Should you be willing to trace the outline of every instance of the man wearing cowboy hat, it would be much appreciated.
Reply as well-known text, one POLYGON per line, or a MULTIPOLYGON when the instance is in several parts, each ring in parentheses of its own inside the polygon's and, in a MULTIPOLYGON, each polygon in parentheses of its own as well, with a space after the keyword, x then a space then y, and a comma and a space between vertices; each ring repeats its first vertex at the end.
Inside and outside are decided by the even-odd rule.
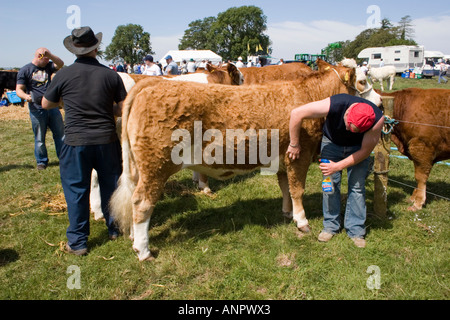
POLYGON ((87 242, 89 234, 89 201, 91 174, 93 169, 97 170, 100 187, 102 208, 111 241, 117 237, 118 230, 109 212, 108 204, 111 196, 116 188, 118 179, 121 173, 121 147, 116 131, 114 115, 120 116, 122 106, 126 96, 126 92, 122 81, 119 75, 107 67, 100 64, 96 58, 102 38, 102 33, 94 34, 90 27, 82 27, 73 30, 71 35, 64 39, 64 46, 77 57, 74 63, 60 71, 55 77, 44 96, 42 105, 44 109, 51 109, 56 107, 61 98, 64 102, 65 114, 65 140, 61 151, 60 168, 61 180, 68 208, 69 226, 66 233, 68 240, 66 251, 78 255, 83 255, 87 253, 87 242))

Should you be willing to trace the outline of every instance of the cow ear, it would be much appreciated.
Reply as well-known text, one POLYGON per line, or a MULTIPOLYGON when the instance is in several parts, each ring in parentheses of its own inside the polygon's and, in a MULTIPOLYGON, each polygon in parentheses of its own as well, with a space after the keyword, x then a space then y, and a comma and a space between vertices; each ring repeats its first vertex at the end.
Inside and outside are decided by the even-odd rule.
POLYGON ((229 74, 236 72, 237 68, 233 63, 228 63, 227 65, 227 69, 228 73, 231 73, 229 74))
POLYGON ((207 63, 206 66, 206 70, 211 73, 215 71, 215 69, 211 64, 207 63))

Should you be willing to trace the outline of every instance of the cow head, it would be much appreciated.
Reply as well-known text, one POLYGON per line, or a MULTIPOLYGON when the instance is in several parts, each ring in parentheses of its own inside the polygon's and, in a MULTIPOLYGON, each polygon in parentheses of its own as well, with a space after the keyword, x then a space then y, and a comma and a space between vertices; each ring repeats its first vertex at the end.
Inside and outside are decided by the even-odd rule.
MULTIPOLYGON (((356 61, 353 59, 348 59, 346 58, 340 62, 337 66, 342 66, 348 68, 354 69, 356 74, 354 83, 351 85, 356 92, 356 96, 358 96, 370 101, 376 105, 380 106, 382 102, 380 95, 374 91, 372 85, 368 82, 365 74, 357 65, 356 61)), ((336 67, 318 58, 317 63, 319 71, 325 71, 331 68, 336 68, 336 67)))
POLYGON ((226 64, 225 64, 220 67, 216 67, 209 64, 206 65, 206 69, 209 73, 218 72, 224 72, 228 74, 230 84, 233 85, 241 85, 244 83, 244 79, 243 75, 236 66, 232 63, 228 63, 226 64))
POLYGON ((227 65, 227 69, 228 73, 230 76, 234 85, 242 85, 244 82, 244 77, 243 75, 236 66, 236 65, 232 63, 228 63, 227 65))

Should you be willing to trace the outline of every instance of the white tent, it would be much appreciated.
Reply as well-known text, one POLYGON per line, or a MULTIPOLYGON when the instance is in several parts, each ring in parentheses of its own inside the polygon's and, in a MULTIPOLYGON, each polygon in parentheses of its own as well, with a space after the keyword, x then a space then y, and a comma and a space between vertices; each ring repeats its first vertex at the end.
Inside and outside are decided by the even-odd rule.
POLYGON ((164 66, 167 64, 165 58, 167 55, 171 55, 174 61, 179 64, 185 59, 187 63, 191 59, 197 62, 201 62, 203 60, 208 60, 212 62, 212 64, 217 65, 222 61, 222 57, 210 50, 170 50, 163 56, 158 61, 164 66))

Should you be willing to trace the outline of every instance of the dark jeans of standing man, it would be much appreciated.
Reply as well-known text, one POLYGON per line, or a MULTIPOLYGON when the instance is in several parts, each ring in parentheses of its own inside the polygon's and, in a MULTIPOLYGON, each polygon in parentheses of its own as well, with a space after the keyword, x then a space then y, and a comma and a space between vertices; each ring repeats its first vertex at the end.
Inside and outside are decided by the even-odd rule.
POLYGON ((64 123, 60 112, 58 108, 50 110, 40 110, 30 111, 30 117, 35 140, 35 156, 37 165, 43 164, 46 167, 49 161, 45 140, 48 127, 52 132, 55 145, 56 153, 59 158, 64 139, 64 123))
POLYGON ((98 174, 101 197, 102 209, 110 237, 118 234, 118 230, 109 211, 108 205, 112 194, 115 190, 117 186, 117 182, 122 170, 121 163, 121 149, 119 141, 113 143, 102 145, 72 146, 64 144, 62 148, 60 160, 60 170, 61 180, 68 209, 69 223, 70 223, 66 233, 68 240, 68 244, 72 250, 86 249, 90 228, 89 222, 90 214, 89 200, 92 169, 96 169, 98 174))

